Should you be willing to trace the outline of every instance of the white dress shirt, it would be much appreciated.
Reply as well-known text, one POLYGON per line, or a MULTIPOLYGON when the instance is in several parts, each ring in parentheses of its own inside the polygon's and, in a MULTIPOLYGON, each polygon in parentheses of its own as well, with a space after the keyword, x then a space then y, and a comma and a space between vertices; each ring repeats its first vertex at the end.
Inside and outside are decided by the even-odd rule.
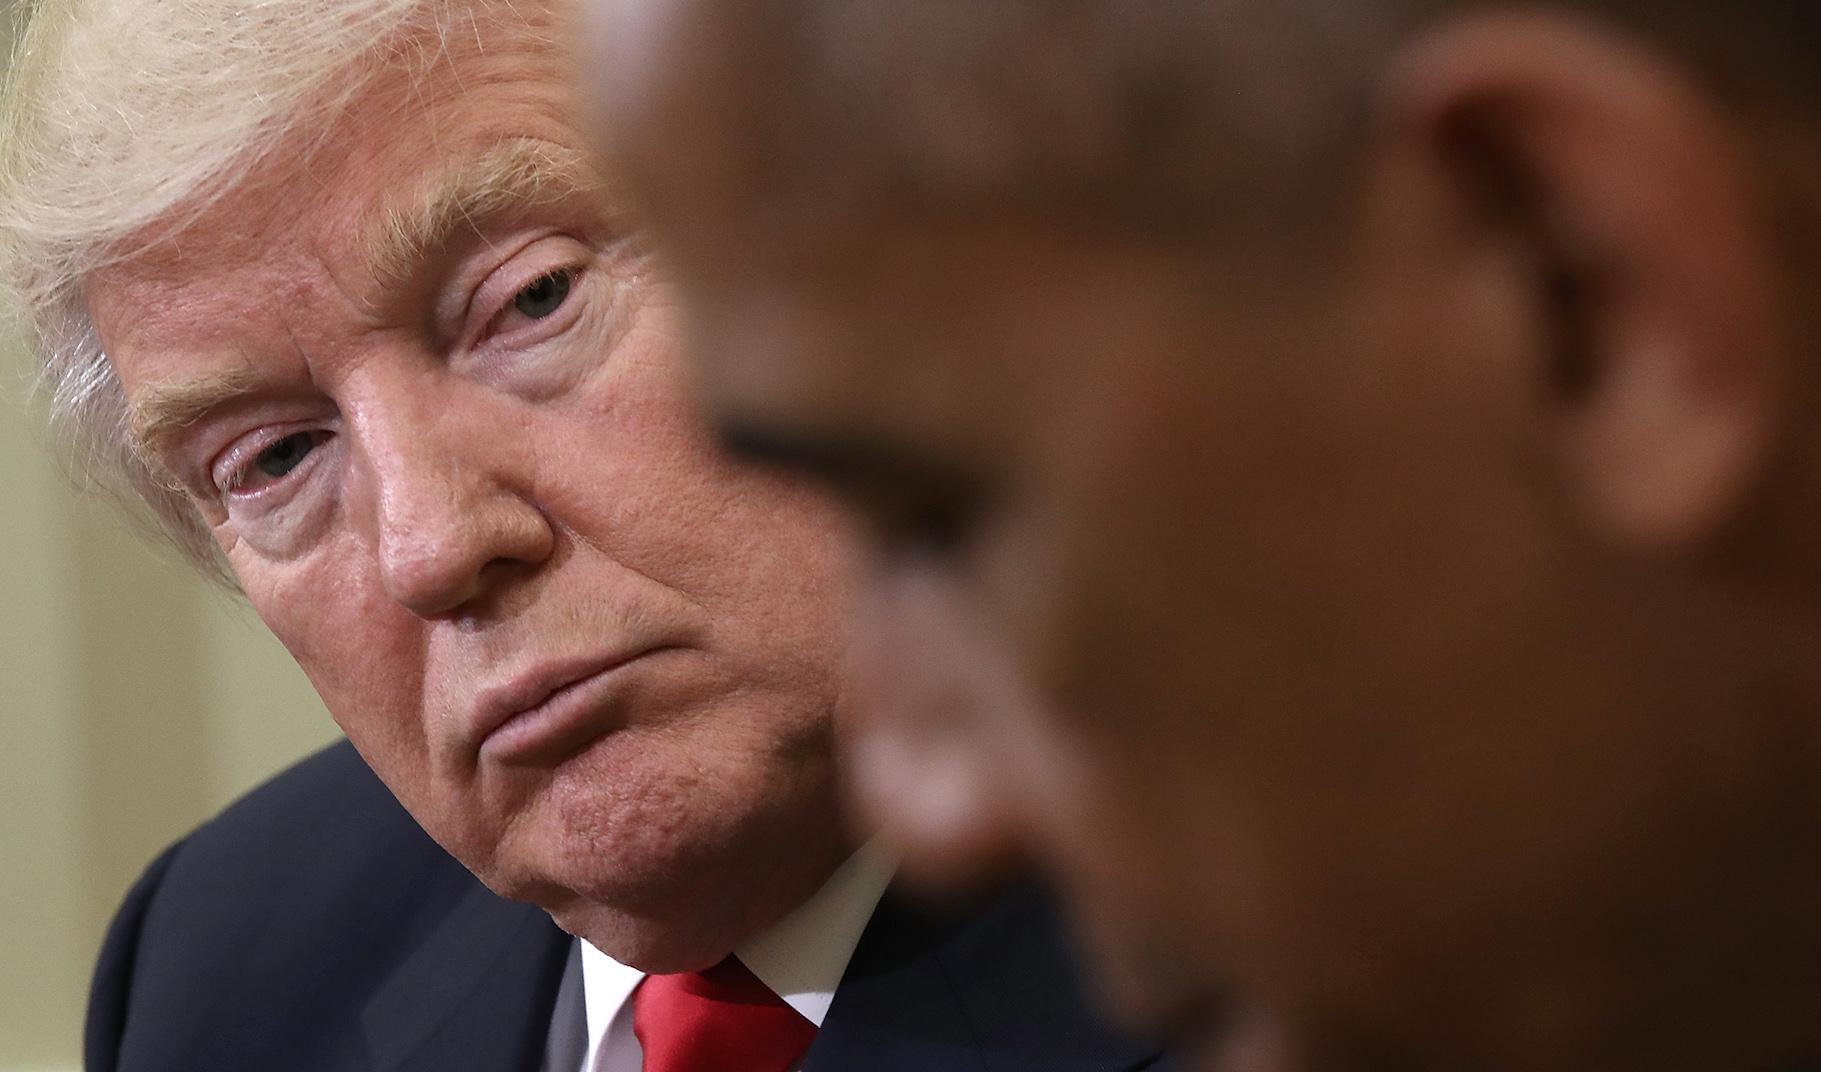
MULTIPOLYGON (((840 866, 816 894, 776 925, 739 946, 734 954, 755 976, 804 1017, 820 1027, 859 940, 895 870, 895 861, 874 843, 869 843, 840 866)), ((579 1072, 641 1072, 642 1050, 633 1030, 631 995, 646 973, 615 961, 586 942, 580 943, 588 1048, 579 1072)))

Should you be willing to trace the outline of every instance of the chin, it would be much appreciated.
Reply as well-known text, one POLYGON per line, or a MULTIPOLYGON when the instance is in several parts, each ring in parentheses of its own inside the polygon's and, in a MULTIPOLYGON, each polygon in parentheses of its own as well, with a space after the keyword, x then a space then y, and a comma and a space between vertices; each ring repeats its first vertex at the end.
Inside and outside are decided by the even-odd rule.
POLYGON ((753 917, 763 917, 770 907, 753 896, 754 886, 733 862, 711 859, 692 846, 640 846, 615 852, 597 840, 569 837, 525 838, 521 827, 508 850, 496 855, 481 880, 498 895, 539 906, 564 930, 586 940, 616 960, 650 972, 694 971, 720 961, 754 928, 753 917), (525 852, 527 839, 537 844, 534 851, 525 852))
POLYGON ((648 973, 659 974, 703 970, 725 959, 741 941, 741 936, 714 922, 684 919, 653 919, 577 898, 560 911, 551 911, 552 919, 565 931, 589 942, 597 949, 620 962, 648 973))
POLYGON ((716 964, 746 940, 777 922, 814 894, 846 854, 835 844, 820 849, 813 840, 789 846, 770 846, 769 852, 692 853, 638 860, 636 866, 615 866, 611 860, 598 860, 594 867, 576 867, 577 857, 568 857, 566 873, 523 884, 520 898, 541 905, 564 930, 581 937, 616 960, 649 972, 694 971, 716 964))
POLYGON ((664 763, 661 751, 630 767, 610 757, 581 756, 511 828, 494 859, 488 885, 504 896, 542 906, 563 929, 584 938, 615 959, 648 971, 698 970, 720 961, 742 941, 778 921, 814 893, 849 852, 831 792, 780 793, 777 787, 790 782, 772 772, 712 769, 701 763, 664 763))

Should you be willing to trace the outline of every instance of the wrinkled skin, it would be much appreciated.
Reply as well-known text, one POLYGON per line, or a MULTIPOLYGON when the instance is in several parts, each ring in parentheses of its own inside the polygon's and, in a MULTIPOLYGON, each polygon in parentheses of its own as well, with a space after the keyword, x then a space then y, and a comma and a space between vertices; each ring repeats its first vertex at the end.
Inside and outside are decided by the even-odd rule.
POLYGON ((195 219, 88 281, 87 297, 111 361, 142 424, 153 399, 183 397, 186 385, 228 382, 232 388, 160 439, 158 460, 196 499, 253 607, 296 658, 356 747, 426 829, 497 892, 543 905, 561 924, 619 958, 658 971, 702 968, 812 893, 852 844, 835 813, 833 740, 841 698, 849 530, 824 500, 797 483, 729 462, 703 432, 666 295, 594 183, 561 176, 532 195, 496 199, 385 274, 368 261, 378 212, 403 207, 509 141, 547 160, 574 157, 581 147, 558 41, 567 30, 524 11, 481 14, 414 86, 394 70, 355 101, 307 160, 278 153, 195 219), (487 690, 572 658, 599 668, 572 729, 533 748, 507 748, 478 721, 487 690))

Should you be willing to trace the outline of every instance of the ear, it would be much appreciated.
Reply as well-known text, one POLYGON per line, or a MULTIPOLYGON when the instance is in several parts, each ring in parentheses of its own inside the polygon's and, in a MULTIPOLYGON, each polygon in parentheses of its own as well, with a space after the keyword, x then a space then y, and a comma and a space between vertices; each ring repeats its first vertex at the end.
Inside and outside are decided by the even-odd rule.
POLYGON ((1595 537, 1622 551, 1687 553, 1714 539, 1737 514, 1766 463, 1787 370, 1766 203, 1743 148, 1743 134, 1677 63, 1616 30, 1569 13, 1482 14, 1454 21, 1417 39, 1394 64, 1383 103, 1389 134, 1429 157, 1448 183, 1520 240, 1531 259, 1532 300, 1549 352, 1539 354, 1543 438, 1558 462, 1567 500, 1595 537))

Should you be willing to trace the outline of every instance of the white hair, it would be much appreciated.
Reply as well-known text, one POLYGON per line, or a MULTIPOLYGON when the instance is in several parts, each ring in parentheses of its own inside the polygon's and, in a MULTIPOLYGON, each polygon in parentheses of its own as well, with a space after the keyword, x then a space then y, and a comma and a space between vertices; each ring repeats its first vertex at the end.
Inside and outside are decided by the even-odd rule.
POLYGON ((226 580, 223 557, 197 510, 128 442, 124 392, 101 347, 83 300, 83 281, 155 226, 181 225, 222 195, 261 158, 282 147, 288 154, 306 147, 387 62, 400 58, 404 31, 423 21, 435 33, 415 36, 419 60, 441 49, 443 0, 41 0, 31 9, 0 98, 0 294, 21 320, 38 359, 38 389, 48 404, 53 434, 78 478, 152 521, 203 569, 226 580))

